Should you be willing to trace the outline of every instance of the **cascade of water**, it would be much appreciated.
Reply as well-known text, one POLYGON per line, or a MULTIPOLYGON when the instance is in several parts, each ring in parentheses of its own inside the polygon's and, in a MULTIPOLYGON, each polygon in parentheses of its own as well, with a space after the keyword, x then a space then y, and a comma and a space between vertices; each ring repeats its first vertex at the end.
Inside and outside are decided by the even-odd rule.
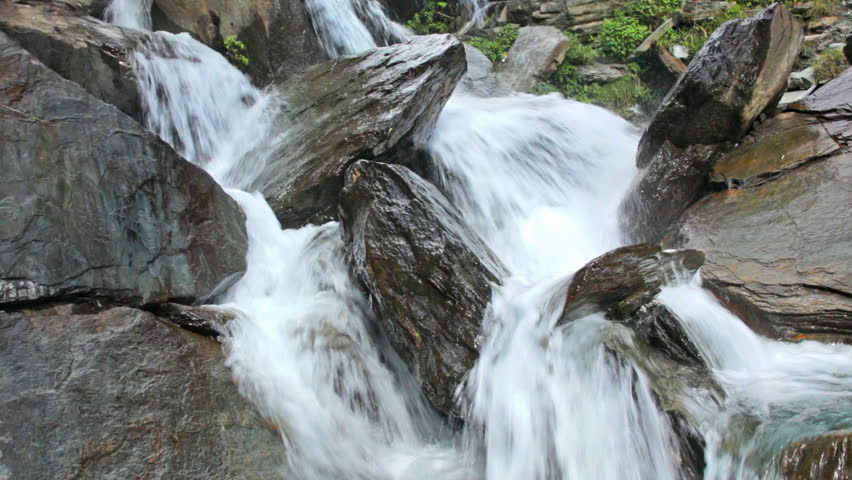
MULTIPOLYGON (((443 188, 474 227, 514 274, 497 292, 483 328, 486 338, 479 361, 461 393, 470 413, 467 452, 485 452, 482 466, 455 447, 407 382, 411 381, 373 332, 364 299, 347 272, 336 224, 283 231, 262 196, 246 192, 262 170, 264 146, 276 141, 270 126, 278 98, 258 91, 222 57, 185 35, 158 34, 150 49, 136 54, 135 62, 149 127, 211 173, 241 205, 246 214, 249 239, 248 271, 224 299, 241 317, 229 325, 228 360, 242 391, 280 428, 290 467, 297 478, 440 479, 674 479, 670 430, 667 420, 657 412, 645 378, 630 363, 611 362, 600 341, 607 322, 596 315, 554 330, 560 311, 551 302, 558 283, 594 256, 620 245, 615 211, 635 172, 632 161, 637 139, 624 122, 603 110, 555 97, 518 96, 498 99, 453 97, 438 121, 430 146, 443 188)), ((695 284, 666 289, 660 298, 684 324, 729 394, 722 412, 702 425, 708 444, 708 480, 773 478, 773 459, 785 442, 832 429, 851 429, 850 348, 809 343, 787 345, 759 338, 695 284)), ((376 45, 364 8, 374 2, 309 0, 314 19, 333 55, 366 50, 376 45)))
POLYGON ((386 15, 382 6, 375 0, 306 0, 306 6, 313 21, 315 30, 326 53, 333 58, 365 51, 380 46, 384 46, 407 39, 410 34, 406 29, 392 21, 386 15))
POLYGON ((106 21, 120 26, 142 30, 146 30, 151 28, 151 11, 152 0, 113 0, 104 11, 104 17, 106 21))
POLYGON ((700 280, 696 278, 693 282, 664 289, 659 298, 679 319, 711 366, 726 392, 727 398, 720 415, 708 420, 704 428, 708 444, 706 480, 726 480, 734 478, 752 480, 777 478, 778 456, 784 446, 792 442, 835 430, 852 430, 852 346, 830 345, 809 341, 798 343, 777 342, 758 336, 700 286, 700 280))

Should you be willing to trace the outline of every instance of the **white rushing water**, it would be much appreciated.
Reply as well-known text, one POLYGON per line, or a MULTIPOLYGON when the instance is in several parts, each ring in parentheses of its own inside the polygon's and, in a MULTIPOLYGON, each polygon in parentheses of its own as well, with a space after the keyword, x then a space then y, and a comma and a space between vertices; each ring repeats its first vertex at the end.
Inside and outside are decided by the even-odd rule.
POLYGON ((312 18, 315 30, 322 46, 329 56, 335 57, 362 52, 378 46, 384 46, 407 39, 410 34, 404 27, 391 21, 385 13, 382 5, 377 0, 306 0, 306 6, 312 18))
MULTIPOLYGON (((247 273, 222 301, 240 314, 225 342, 230 366, 241 390, 282 433, 290 479, 532 479, 675 480, 671 425, 658 411, 646 379, 631 363, 612 362, 601 342, 608 323, 598 314, 555 329, 561 310, 553 296, 562 282, 591 258, 621 245, 615 212, 636 171, 632 163, 638 138, 626 122, 604 110, 553 96, 486 99, 454 96, 442 113, 429 146, 443 190, 512 273, 497 291, 482 326, 485 339, 479 361, 458 394, 469 416, 463 438, 447 431, 425 405, 416 385, 375 330, 366 301, 348 272, 337 223, 283 231, 264 198, 251 190, 264 166, 263 154, 286 132, 272 131, 272 120, 280 99, 258 90, 221 56, 187 36, 158 33, 152 48, 135 56, 148 127, 214 176, 246 212, 249 241, 247 273)), ((675 313, 697 345, 727 393, 726 403, 699 426, 708 441, 707 480, 774 479, 777 453, 787 442, 831 430, 852 428, 852 348, 812 343, 786 344, 759 338, 696 283, 667 288, 659 299, 675 313)), ((380 44, 360 7, 371 2, 309 0, 311 11, 333 55, 356 52, 380 44)))
POLYGON ((140 30, 146 30, 151 28, 151 11, 152 0, 112 0, 105 10, 104 15, 105 20, 111 23, 124 27, 132 28, 140 30))

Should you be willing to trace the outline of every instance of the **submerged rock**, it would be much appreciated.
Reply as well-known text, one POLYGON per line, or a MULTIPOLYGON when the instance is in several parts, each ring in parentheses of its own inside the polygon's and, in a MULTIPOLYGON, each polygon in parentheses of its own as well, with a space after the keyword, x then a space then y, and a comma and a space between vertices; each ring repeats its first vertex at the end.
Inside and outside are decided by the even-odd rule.
POLYGON ((449 35, 435 35, 417 38, 407 43, 377 49, 365 54, 343 58, 311 67, 304 73, 277 85, 286 103, 278 119, 282 129, 291 128, 278 144, 261 176, 264 180, 263 192, 284 227, 326 222, 336 217, 337 201, 347 167, 361 158, 404 163, 415 157, 413 151, 425 145, 444 105, 465 71, 465 56, 462 44, 449 35))
POLYGON ((85 92, 80 86, 57 75, 0 32, 0 142, 0 206, 0 305, 85 296, 92 301, 138 305, 169 301, 192 302, 210 297, 237 280, 245 269, 246 239, 243 213, 206 172, 179 157, 168 145, 151 135, 129 117, 85 92))
POLYGON ((787 480, 835 480, 847 478, 852 470, 852 432, 829 432, 821 436, 793 443, 785 448, 780 461, 782 474, 785 474, 787 480))
POLYGON ((65 78, 76 82, 97 98, 115 106, 138 121, 142 121, 142 110, 137 90, 137 84, 128 55, 141 43, 150 39, 146 33, 120 28, 81 14, 62 2, 39 2, 21 3, 0 1, 0 29, 48 67, 65 78))
POLYGON ((755 331, 775 338, 852 341, 852 222, 849 209, 852 186, 852 156, 847 141, 852 137, 852 114, 848 109, 852 77, 851 70, 791 107, 799 111, 780 114, 763 124, 737 148, 717 161, 713 176, 725 189, 704 198, 691 207, 666 236, 665 246, 699 248, 706 253, 707 261, 702 271, 707 285, 755 331))
POLYGON ((609 319, 622 320, 629 318, 658 294, 663 284, 669 280, 682 275, 688 276, 694 274, 704 262, 704 256, 700 251, 690 250, 663 252, 658 245, 642 244, 620 248, 607 253, 591 261, 574 275, 567 289, 564 312, 558 324, 563 324, 575 319, 600 311, 604 311, 609 319))
POLYGON ((491 299, 491 287, 498 283, 505 272, 504 268, 474 232, 463 223, 458 212, 436 188, 404 167, 360 160, 348 170, 340 205, 340 214, 346 248, 353 261, 355 273, 369 293, 375 314, 390 343, 418 380, 427 398, 438 411, 450 416, 454 411, 453 392, 478 358, 478 337, 480 325, 491 299))
POLYGON ((706 176, 718 157, 744 136, 760 113, 777 103, 785 89, 787 80, 801 49, 803 34, 801 26, 783 4, 777 3, 750 19, 729 21, 714 33, 690 64, 686 72, 668 95, 641 139, 636 164, 643 169, 622 207, 626 221, 626 229, 634 241, 657 242, 667 227, 673 222, 699 197, 706 182, 706 176))
POLYGON ((132 478, 168 479, 189 478, 222 479, 265 479, 280 476, 284 460, 284 447, 278 434, 267 428, 252 406, 241 397, 231 379, 218 343, 166 325, 151 314, 128 308, 118 308, 95 314, 74 314, 72 306, 61 306, 47 310, 0 314, 0 443, 0 477, 17 478, 122 480, 132 478))

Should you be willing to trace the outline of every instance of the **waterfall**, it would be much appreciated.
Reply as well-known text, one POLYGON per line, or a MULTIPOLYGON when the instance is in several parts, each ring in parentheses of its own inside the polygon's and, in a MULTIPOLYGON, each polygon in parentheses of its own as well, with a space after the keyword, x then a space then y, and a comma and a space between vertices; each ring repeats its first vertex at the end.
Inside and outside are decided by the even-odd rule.
POLYGON ((306 7, 313 20, 314 28, 325 51, 331 58, 362 52, 378 46, 384 46, 407 39, 410 34, 406 29, 390 20, 386 15, 381 4, 374 0, 306 0, 306 7))
MULTIPOLYGON (((633 162, 638 137, 625 121, 601 109, 550 95, 481 99, 454 95, 441 115, 429 145, 440 185, 473 228, 509 268, 512 275, 496 292, 481 329, 485 338, 478 363, 457 393, 469 416, 462 436, 445 430, 423 400, 408 373, 375 330, 366 300, 347 270, 337 223, 283 231, 267 203, 253 188, 264 167, 264 155, 284 132, 274 131, 271 120, 282 99, 257 89, 221 56, 188 36, 158 32, 150 45, 133 56, 149 128, 211 174, 241 206, 246 215, 249 244, 246 275, 221 300, 238 314, 225 341, 228 363, 241 390, 280 432, 289 470, 282 478, 329 479, 591 479, 676 480, 671 425, 657 409, 646 378, 631 362, 613 362, 601 343, 609 322, 598 314, 555 328, 561 310, 552 301, 558 285, 590 259, 621 244, 615 212, 636 171, 633 162)), ((831 430, 852 429, 852 347, 812 343, 786 344, 758 337, 695 282, 667 288, 658 297, 677 317, 701 351, 727 394, 726 403, 698 425, 707 442, 707 480, 776 479, 777 453, 788 442, 831 430)), ((334 56, 365 50, 402 35, 403 29, 390 23, 374 1, 307 0, 324 47, 334 56)), ((132 2, 114 0, 115 21, 128 15, 144 23, 145 12, 132 2)))
POLYGON ((105 10, 104 15, 105 20, 111 23, 124 27, 142 30, 146 30, 151 28, 151 11, 152 0, 112 0, 105 10))

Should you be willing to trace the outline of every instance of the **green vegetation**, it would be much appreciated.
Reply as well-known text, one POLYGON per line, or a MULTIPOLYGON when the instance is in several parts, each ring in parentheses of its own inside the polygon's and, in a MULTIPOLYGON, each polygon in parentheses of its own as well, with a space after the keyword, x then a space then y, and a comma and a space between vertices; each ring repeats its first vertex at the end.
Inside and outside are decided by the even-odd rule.
POLYGON ((566 52, 564 62, 573 65, 585 65, 593 62, 600 54, 593 46, 582 43, 582 42, 579 36, 571 32, 564 32, 569 41, 569 46, 566 52))
POLYGON ((445 1, 430 1, 427 7, 415 14, 413 18, 407 22, 408 28, 418 34, 422 35, 438 33, 449 33, 452 31, 456 21, 453 10, 449 3, 445 1))
POLYGON ((639 79, 638 75, 639 67, 634 64, 630 65, 630 72, 626 76, 612 82, 604 84, 586 84, 582 83, 577 72, 577 67, 565 61, 549 81, 539 86, 535 93, 542 94, 558 92, 569 98, 585 103, 592 103, 614 111, 625 117, 629 118, 632 114, 630 109, 634 106, 650 99, 650 92, 639 79))
POLYGON ((626 5, 624 12, 626 16, 633 18, 651 29, 655 29, 660 23, 681 9, 682 0, 637 0, 626 5))
POLYGON ((226 56, 231 63, 240 68, 246 68, 249 64, 249 59, 246 54, 247 50, 246 45, 235 35, 227 37, 224 41, 226 56))
POLYGON ((814 4, 811 12, 813 16, 818 17, 827 16, 835 14, 839 11, 840 7, 838 0, 814 0, 814 4))
POLYGON ((597 47, 600 52, 616 59, 623 59, 629 56, 651 32, 649 27, 641 23, 639 19, 628 16, 625 12, 619 10, 603 21, 600 32, 595 41, 597 47))
POLYGON ((812 65, 815 71, 816 80, 821 83, 826 82, 835 78, 845 71, 849 66, 846 58, 842 50, 833 49, 822 52, 814 58, 812 65))
POLYGON ((747 9, 738 4, 733 4, 728 9, 718 16, 708 20, 690 25, 683 28, 674 29, 667 32, 659 42, 663 46, 670 47, 674 45, 685 45, 692 55, 699 51, 711 34, 723 24, 730 20, 738 18, 744 18, 748 16, 747 9))
POLYGON ((518 37, 520 27, 516 24, 507 24, 501 27, 494 38, 478 37, 471 37, 468 41, 469 44, 481 51, 493 62, 500 62, 504 61, 508 52, 518 37))

